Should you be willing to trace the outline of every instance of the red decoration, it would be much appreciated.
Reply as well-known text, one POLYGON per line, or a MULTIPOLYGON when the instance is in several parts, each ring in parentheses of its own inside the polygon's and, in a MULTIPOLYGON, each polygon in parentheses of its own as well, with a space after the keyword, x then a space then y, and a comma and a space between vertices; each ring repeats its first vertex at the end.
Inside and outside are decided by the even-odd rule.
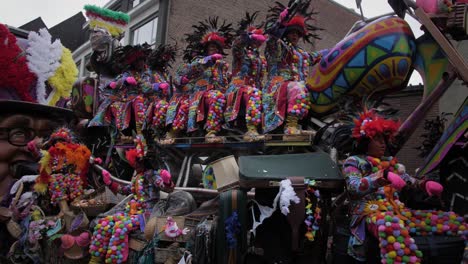
MULTIPOLYGON (((16 43, 16 37, 11 33, 5 25, 0 24, 0 82, 2 89, 12 89, 16 91, 21 100, 29 102, 37 102, 30 93, 30 91, 36 81, 36 76, 29 71, 25 54, 16 43)), ((14 98, 5 98, 9 100, 14 98)))
POLYGON ((360 114, 358 119, 354 119, 354 127, 352 131, 352 136, 357 139, 360 139, 364 137, 368 138, 372 138, 376 135, 381 134, 385 134, 391 137, 393 137, 397 131, 400 126, 400 122, 389 119, 386 119, 378 115, 372 110, 366 111, 360 114))

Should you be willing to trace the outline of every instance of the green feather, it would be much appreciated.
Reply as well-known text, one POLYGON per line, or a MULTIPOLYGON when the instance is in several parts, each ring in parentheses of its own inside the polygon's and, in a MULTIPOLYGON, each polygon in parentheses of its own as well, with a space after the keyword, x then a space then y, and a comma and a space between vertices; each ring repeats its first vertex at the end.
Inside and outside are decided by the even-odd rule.
POLYGON ((106 8, 102 8, 94 5, 85 5, 84 8, 87 12, 92 12, 104 17, 111 18, 111 19, 124 21, 128 23, 131 17, 127 14, 122 12, 116 11, 111 10, 106 8))

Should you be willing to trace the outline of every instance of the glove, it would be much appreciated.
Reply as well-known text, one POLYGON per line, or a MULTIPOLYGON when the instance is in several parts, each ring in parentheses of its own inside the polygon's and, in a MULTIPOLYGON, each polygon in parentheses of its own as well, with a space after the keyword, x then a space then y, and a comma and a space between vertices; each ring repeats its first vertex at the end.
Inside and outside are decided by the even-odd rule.
POLYGON ((110 173, 106 170, 103 170, 102 173, 103 180, 104 184, 108 186, 111 185, 112 182, 110 173))
POLYGON ((212 55, 211 56, 211 60, 216 61, 221 59, 224 57, 220 54, 214 54, 212 55))
POLYGON ((259 34, 253 34, 249 37, 253 40, 258 42, 262 42, 263 43, 266 39, 267 38, 263 35, 259 34))
POLYGON ((406 185, 405 181, 398 175, 392 172, 388 172, 387 179, 395 189, 400 190, 406 185))
POLYGON ((181 84, 184 85, 188 83, 189 81, 189 80, 186 76, 182 76, 181 79, 181 84))
POLYGON ((427 181, 425 184, 425 189, 427 193, 430 196, 440 196, 443 191, 444 188, 443 187, 440 183, 433 181, 427 181))
POLYGON ((127 77, 125 80, 127 84, 132 85, 136 85, 137 83, 136 79, 133 77, 127 77))
POLYGON ((109 86, 111 89, 115 89, 117 85, 117 83, 113 81, 114 82, 110 82, 109 86))
POLYGON ((288 10, 287 8, 283 10, 280 14, 279 19, 280 17, 280 22, 283 22, 288 15, 288 10))

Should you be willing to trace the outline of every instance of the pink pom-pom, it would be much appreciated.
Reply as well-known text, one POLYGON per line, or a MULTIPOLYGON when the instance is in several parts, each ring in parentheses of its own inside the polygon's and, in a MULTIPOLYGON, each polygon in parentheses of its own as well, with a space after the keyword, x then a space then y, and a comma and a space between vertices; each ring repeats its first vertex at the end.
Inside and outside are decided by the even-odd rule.
POLYGON ((137 83, 136 79, 133 77, 127 77, 126 80, 127 83, 131 85, 136 85, 137 83))
POLYGON ((251 37, 251 39, 258 42, 262 42, 262 43, 266 41, 266 37, 264 35, 258 34, 252 34, 251 37))
POLYGON ((111 82, 109 85, 110 88, 115 89, 117 84, 116 82, 111 82))
POLYGON ((401 190, 406 184, 405 182, 401 177, 394 173, 390 172, 389 171, 387 178, 391 183, 392 187, 393 187, 398 190, 401 190))

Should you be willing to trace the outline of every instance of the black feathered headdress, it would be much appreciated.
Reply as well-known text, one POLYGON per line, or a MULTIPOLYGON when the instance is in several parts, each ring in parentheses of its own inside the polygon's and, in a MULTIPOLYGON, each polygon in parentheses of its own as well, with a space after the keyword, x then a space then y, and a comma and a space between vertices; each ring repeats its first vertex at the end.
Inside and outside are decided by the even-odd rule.
POLYGON ((145 43, 141 45, 140 44, 136 45, 128 45, 121 47, 117 48, 114 53, 114 63, 116 67, 123 70, 130 69, 136 66, 135 62, 139 60, 146 60, 147 56, 151 53, 151 45, 145 43))
POLYGON ((305 42, 312 43, 313 39, 320 39, 319 35, 315 32, 322 29, 312 24, 316 20, 312 17, 318 14, 311 6, 311 0, 290 0, 287 7, 279 2, 275 2, 275 5, 271 7, 268 12, 266 28, 267 32, 273 28, 271 27, 279 26, 279 29, 281 29, 284 35, 290 30, 297 30, 302 36, 305 42), (281 19, 280 15, 286 8, 288 11, 286 17, 282 18, 281 19))
POLYGON ((154 69, 161 70, 165 70, 167 67, 171 67, 171 63, 175 62, 175 57, 177 52, 177 48, 176 45, 165 44, 161 44, 156 48, 152 51, 148 58, 148 65, 153 71, 154 69))
POLYGON ((194 32, 190 34, 186 34, 186 38, 185 39, 188 44, 184 53, 184 60, 191 61, 195 56, 200 55, 205 53, 206 51, 207 44, 211 43, 215 43, 219 46, 221 50, 230 48, 232 43, 233 35, 233 29, 231 23, 227 24, 225 20, 221 25, 218 25, 218 17, 210 17, 209 19, 200 22, 196 25, 192 26, 194 28, 194 32))

